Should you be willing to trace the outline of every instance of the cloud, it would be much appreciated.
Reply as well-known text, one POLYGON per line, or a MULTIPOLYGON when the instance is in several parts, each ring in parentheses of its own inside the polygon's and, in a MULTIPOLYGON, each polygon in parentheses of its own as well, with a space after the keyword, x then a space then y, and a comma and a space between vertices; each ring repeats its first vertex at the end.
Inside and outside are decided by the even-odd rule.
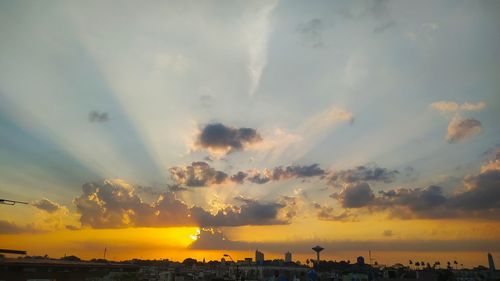
POLYGON ((243 184, 249 182, 259 184, 264 184, 270 181, 279 181, 300 178, 307 178, 326 175, 326 171, 321 168, 319 164, 303 165, 293 165, 284 167, 280 166, 270 169, 264 169, 263 171, 251 170, 245 172, 239 171, 230 176, 224 172, 215 169, 205 162, 194 162, 190 165, 170 168, 169 171, 176 186, 200 187, 218 185, 230 182, 238 184, 243 184))
POLYGON ((108 113, 104 112, 100 112, 94 110, 89 112, 89 121, 92 122, 103 123, 109 121, 109 118, 108 113))
POLYGON ((0 234, 16 234, 20 233, 33 232, 35 231, 33 227, 34 226, 29 225, 23 226, 16 224, 16 223, 3 220, 0 220, 0 234))
POLYGON ((454 251, 489 251, 500 250, 500 241, 498 240, 405 240, 393 239, 357 241, 351 240, 304 240, 294 241, 293 245, 288 242, 258 242, 238 241, 232 240, 227 237, 219 229, 201 229, 197 236, 197 238, 190 246, 191 249, 216 250, 222 249, 227 250, 246 250, 263 249, 267 252, 280 253, 287 251, 291 251, 298 254, 310 254, 311 247, 319 243, 326 249, 334 249, 337 251, 363 251, 367 249, 374 251, 427 251, 431 252, 454 251))
POLYGON ((266 5, 260 9, 257 13, 252 13, 251 19, 248 23, 246 31, 246 35, 248 50, 248 72, 250 81, 249 90, 249 95, 252 96, 258 88, 259 86, 263 71, 267 64, 268 45, 267 47, 269 37, 272 31, 271 29, 270 18, 274 9, 277 5, 279 1, 268 1, 266 5))
POLYGON ((272 170, 266 169, 262 172, 255 171, 251 171, 248 173, 247 180, 253 183, 260 184, 264 184, 270 181, 276 181, 287 180, 297 178, 307 178, 311 177, 322 176, 326 174, 325 170, 320 168, 319 164, 313 164, 309 165, 295 165, 284 167, 281 166, 273 168, 272 170))
POLYGON ((176 185, 194 187, 208 186, 222 184, 228 180, 228 175, 221 171, 216 170, 209 165, 208 163, 199 161, 201 162, 194 162, 190 165, 185 166, 181 167, 173 167, 169 169, 170 174, 172 179, 176 185))
POLYGON ((370 204, 375 198, 374 194, 367 182, 358 183, 347 185, 344 189, 340 194, 332 194, 331 197, 337 199, 341 203, 342 207, 347 208, 358 208, 366 206, 370 204))
POLYGON ((323 41, 322 34, 324 27, 324 23, 322 19, 315 18, 308 21, 299 24, 296 29, 297 33, 301 35, 303 41, 308 45, 314 48, 323 46, 323 41))
POLYGON ((220 123, 213 123, 205 126, 201 131, 197 137, 195 144, 196 148, 204 148, 215 154, 225 154, 242 150, 249 146, 262 141, 262 138, 256 130, 251 128, 237 128, 226 126, 220 123))
POLYGON ((388 230, 384 230, 382 234, 384 235, 382 236, 388 237, 392 237, 393 235, 393 231, 389 229, 388 230))
POLYGON ((391 170, 384 168, 379 167, 375 165, 362 165, 351 169, 335 171, 329 176, 328 182, 333 185, 340 183, 351 183, 371 181, 376 182, 382 182, 389 183, 394 180, 395 176, 399 174, 399 171, 395 170, 391 170))
POLYGON ((279 210, 286 206, 275 202, 267 203, 262 203, 255 200, 250 200, 238 207, 234 206, 230 206, 218 211, 215 215, 212 214, 199 207, 193 207, 191 210, 191 215, 197 222, 199 226, 207 227, 208 226, 231 226, 254 225, 276 225, 287 224, 290 222, 284 219, 278 218, 279 210))
POLYGON ((101 183, 88 183, 82 186, 83 193, 73 201, 79 214, 82 226, 89 226, 95 228, 153 227, 166 226, 201 226, 205 227, 285 224, 289 222, 287 217, 280 218, 280 211, 287 206, 281 203, 271 202, 260 202, 256 200, 246 200, 239 206, 228 206, 212 214, 201 207, 195 206, 191 207, 176 197, 174 193, 170 192, 163 193, 152 203, 145 202, 135 191, 134 187, 121 180, 106 180, 101 183))
POLYGON ((453 117, 448 126, 448 132, 447 130, 446 140, 450 143, 456 143, 472 137, 479 134, 482 130, 482 126, 481 122, 475 119, 469 118, 463 118, 457 115, 453 117))
POLYGON ((248 175, 247 173, 240 171, 230 177, 230 180, 233 182, 241 184, 243 183, 245 179, 248 175))
MULTIPOLYGON (((452 194, 445 194, 442 187, 433 185, 423 188, 401 188, 386 190, 382 190, 375 194, 367 182, 347 184, 340 193, 335 193, 330 196, 339 201, 342 207, 348 209, 355 208, 373 213, 387 211, 391 217, 406 219, 421 218, 431 219, 450 218, 483 219, 496 220, 500 219, 500 164, 500 154, 496 158, 484 164, 478 174, 465 177, 463 190, 452 194)), ((322 211, 321 217, 327 218, 334 209, 315 204, 315 208, 322 211)))
POLYGON ((32 205, 41 210, 45 211, 49 213, 53 213, 63 208, 62 206, 45 198, 40 199, 40 200, 32 202, 31 205, 32 205))
POLYGON ((332 207, 322 205, 318 203, 314 203, 313 206, 317 211, 317 217, 319 220, 334 221, 356 221, 356 215, 352 213, 347 210, 344 210, 340 212, 335 212, 334 208, 332 207))
POLYGON ((486 106, 486 103, 482 101, 476 103, 472 103, 466 102, 462 104, 459 104, 455 102, 449 101, 439 101, 431 104, 430 107, 440 112, 445 113, 451 113, 459 111, 479 111, 483 110, 486 106))

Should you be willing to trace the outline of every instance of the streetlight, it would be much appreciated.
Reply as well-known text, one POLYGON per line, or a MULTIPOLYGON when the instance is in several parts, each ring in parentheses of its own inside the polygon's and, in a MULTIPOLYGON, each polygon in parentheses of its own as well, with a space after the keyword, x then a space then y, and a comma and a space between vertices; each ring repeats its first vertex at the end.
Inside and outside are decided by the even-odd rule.
POLYGON ((234 263, 235 263, 236 267, 236 280, 239 280, 239 270, 238 265, 229 254, 223 254, 224 257, 229 257, 230 260, 234 263))
POLYGON ((5 199, 0 199, 0 204, 9 205, 15 205, 17 203, 22 204, 26 204, 24 205, 28 204, 27 202, 17 201, 5 199))
MULTIPOLYGON (((4 253, 9 254, 13 254, 26 255, 26 251, 22 250, 1 249, 0 249, 0 254, 4 253)), ((7 205, 15 205, 16 203, 23 204, 27 205, 29 203, 25 202, 12 200, 4 199, 0 199, 0 204, 7 205)))

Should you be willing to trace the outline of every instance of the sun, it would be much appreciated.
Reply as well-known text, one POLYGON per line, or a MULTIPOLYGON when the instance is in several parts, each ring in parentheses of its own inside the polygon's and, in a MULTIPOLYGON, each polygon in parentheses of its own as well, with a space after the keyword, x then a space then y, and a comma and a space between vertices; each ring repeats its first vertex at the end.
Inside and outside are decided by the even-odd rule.
POLYGON ((199 237, 201 232, 199 228, 196 230, 196 233, 192 235, 190 235, 190 238, 194 241, 196 241, 199 237))

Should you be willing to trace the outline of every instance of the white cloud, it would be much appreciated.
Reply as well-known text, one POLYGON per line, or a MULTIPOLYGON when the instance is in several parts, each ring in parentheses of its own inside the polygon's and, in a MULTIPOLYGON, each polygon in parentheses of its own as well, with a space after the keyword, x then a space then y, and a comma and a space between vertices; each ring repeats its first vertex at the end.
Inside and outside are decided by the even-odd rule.
POLYGON ((462 104, 459 104, 455 102, 449 101, 439 101, 431 104, 430 107, 440 112, 445 113, 450 113, 460 111, 479 111, 483 110, 486 106, 486 103, 482 101, 475 103, 466 102, 462 104))
POLYGON ((248 65, 248 70, 250 81, 250 86, 249 93, 251 97, 259 87, 261 77, 264 69, 267 64, 268 43, 268 39, 272 30, 271 31, 270 18, 272 12, 277 5, 278 1, 271 1, 268 5, 263 7, 256 15, 252 15, 252 21, 249 22, 246 32, 246 36, 248 47, 249 60, 248 65))

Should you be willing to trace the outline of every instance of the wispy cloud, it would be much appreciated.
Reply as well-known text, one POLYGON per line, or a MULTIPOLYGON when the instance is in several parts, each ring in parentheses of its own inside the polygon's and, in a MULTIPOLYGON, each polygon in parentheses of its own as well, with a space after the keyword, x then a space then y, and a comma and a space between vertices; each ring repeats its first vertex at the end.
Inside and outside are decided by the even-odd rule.
POLYGON ((249 88, 249 92, 250 96, 254 95, 259 86, 263 71, 267 64, 268 48, 268 43, 269 37, 272 31, 271 24, 271 16, 273 11, 279 2, 277 1, 272 1, 266 2, 267 5, 261 8, 256 15, 253 15, 247 26, 246 32, 246 36, 248 47, 248 71, 250 83, 249 88))

